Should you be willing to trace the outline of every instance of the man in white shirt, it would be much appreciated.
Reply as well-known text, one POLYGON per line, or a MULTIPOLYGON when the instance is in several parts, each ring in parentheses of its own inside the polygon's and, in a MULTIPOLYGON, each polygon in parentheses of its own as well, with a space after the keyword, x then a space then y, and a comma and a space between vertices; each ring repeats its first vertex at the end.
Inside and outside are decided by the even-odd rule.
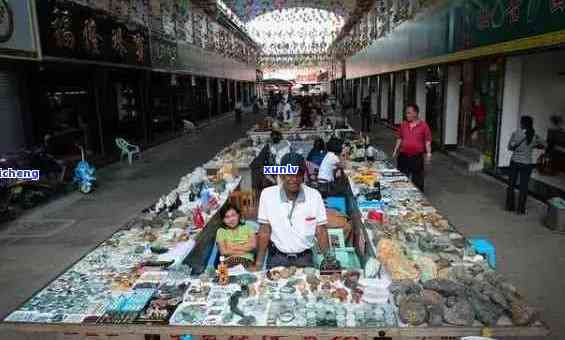
POLYGON ((268 250, 268 257, 267 267, 287 266, 306 267, 313 265, 313 256, 312 249, 316 239, 320 252, 325 253, 329 247, 328 235, 325 226, 327 222, 326 212, 323 199, 318 191, 303 184, 305 169, 305 161, 301 155, 294 153, 288 153, 281 161, 281 165, 287 165, 298 166, 299 170, 296 175, 281 175, 281 185, 265 188, 261 194, 258 212, 258 221, 261 225, 258 235, 256 263, 256 268, 261 269, 268 250))
POLYGON ((284 105, 284 110, 283 108, 284 113, 283 116, 283 120, 285 123, 289 123, 291 122, 293 118, 293 114, 291 106, 289 102, 286 102, 284 105))
MULTIPOLYGON (((281 160, 283 156, 290 152, 291 145, 289 141, 283 138, 282 132, 275 130, 271 131, 271 140, 272 144, 270 146, 270 152, 275 158, 276 164, 280 164, 281 160)), ((274 164, 269 164, 272 165, 274 164)))
POLYGON ((318 181, 325 183, 330 183, 335 181, 335 175, 337 170, 342 167, 341 162, 339 156, 342 152, 343 148, 343 144, 341 140, 333 138, 328 141, 327 146, 327 152, 320 166, 318 174, 318 181))
POLYGON ((277 119, 282 120, 284 119, 284 114, 285 104, 284 100, 282 100, 278 103, 277 108, 277 119))
POLYGON ((342 141, 333 137, 327 142, 327 152, 322 162, 318 171, 318 189, 324 198, 325 197, 333 195, 338 192, 338 187, 335 183, 336 175, 343 167, 342 163, 339 156, 343 150, 343 145, 342 141))

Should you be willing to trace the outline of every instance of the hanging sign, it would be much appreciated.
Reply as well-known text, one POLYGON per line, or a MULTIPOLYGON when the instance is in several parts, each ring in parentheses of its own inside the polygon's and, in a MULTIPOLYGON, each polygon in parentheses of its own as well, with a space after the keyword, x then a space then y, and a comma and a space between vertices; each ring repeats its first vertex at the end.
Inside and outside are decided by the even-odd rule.
POLYGON ((0 0, 0 56, 5 57, 15 56, 33 58, 38 58, 37 47, 37 29, 32 18, 32 0, 0 0))
POLYGON ((81 59, 142 66, 151 66, 149 47, 149 36, 147 27, 133 23, 125 24, 117 20, 106 12, 79 5, 70 1, 52 0, 36 0, 40 33, 43 53, 47 56, 81 59))

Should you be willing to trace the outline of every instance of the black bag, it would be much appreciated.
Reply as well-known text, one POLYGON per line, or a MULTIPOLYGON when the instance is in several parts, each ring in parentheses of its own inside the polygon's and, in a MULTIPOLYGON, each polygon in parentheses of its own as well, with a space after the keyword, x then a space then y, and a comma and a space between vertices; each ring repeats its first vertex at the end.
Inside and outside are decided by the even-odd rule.
POLYGON ((523 139, 517 144, 515 146, 509 147, 509 150, 513 152, 526 141, 527 137, 526 137, 523 139))

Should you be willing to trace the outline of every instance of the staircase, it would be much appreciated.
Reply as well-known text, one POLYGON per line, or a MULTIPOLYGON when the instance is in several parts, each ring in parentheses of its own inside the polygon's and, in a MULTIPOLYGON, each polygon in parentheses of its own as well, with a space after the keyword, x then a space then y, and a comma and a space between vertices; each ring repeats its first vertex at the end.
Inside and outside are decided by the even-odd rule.
POLYGON ((484 156, 479 150, 470 148, 465 148, 463 147, 456 150, 447 152, 448 156, 452 158, 454 162, 454 165, 463 170, 470 173, 476 173, 482 171, 484 167, 484 156))

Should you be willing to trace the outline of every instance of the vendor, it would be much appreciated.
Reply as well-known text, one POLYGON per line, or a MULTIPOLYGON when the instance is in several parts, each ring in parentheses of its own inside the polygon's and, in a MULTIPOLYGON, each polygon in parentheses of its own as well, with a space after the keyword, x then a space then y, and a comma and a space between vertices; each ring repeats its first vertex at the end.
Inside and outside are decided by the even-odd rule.
POLYGON ((327 152, 324 158, 321 163, 319 171, 318 180, 321 182, 334 182, 338 171, 343 168, 339 155, 341 155, 343 148, 343 142, 339 139, 335 138, 331 138, 327 144, 327 152))
POLYGON ((317 138, 314 143, 312 150, 308 153, 307 159, 308 161, 313 163, 318 167, 320 166, 322 162, 326 155, 326 149, 324 140, 321 138, 317 138))
MULTIPOLYGON (((281 160, 283 156, 290 152, 291 143, 284 139, 281 132, 274 129, 271 133, 271 144, 268 151, 265 155, 265 158, 263 162, 263 166, 268 166, 279 165, 281 160)), ((271 175, 262 175, 261 188, 263 188, 277 184, 277 180, 275 176, 271 175)))
POLYGON ((281 185, 274 186, 264 189, 260 197, 258 212, 258 221, 261 225, 259 230, 256 263, 257 269, 261 269, 268 249, 267 267, 287 266, 306 267, 313 265, 313 256, 312 249, 316 238, 320 252, 325 253, 329 247, 328 237, 326 229, 327 220, 324 202, 318 191, 303 184, 305 169, 305 160, 301 155, 294 153, 289 153, 282 158, 281 165, 298 166, 299 172, 295 175, 281 175, 281 185))
MULTIPOLYGON (((271 133, 271 143, 269 151, 274 158, 275 163, 279 165, 283 156, 290 152, 290 142, 284 139, 282 133, 274 129, 271 133)), ((268 165, 274 165, 273 163, 268 165)))
POLYGON ((256 246, 256 239, 255 230, 241 219, 241 214, 239 210, 235 205, 228 204, 219 212, 223 223, 216 233, 216 241, 218 245, 220 254, 227 258, 227 264, 230 266, 241 264, 248 267, 254 264, 254 253, 256 246))
POLYGON ((321 163, 318 173, 318 187, 323 196, 326 197, 331 195, 335 192, 336 188, 334 183, 340 172, 343 168, 343 165, 340 156, 343 150, 343 143, 339 138, 332 137, 327 144, 327 152, 321 163))

